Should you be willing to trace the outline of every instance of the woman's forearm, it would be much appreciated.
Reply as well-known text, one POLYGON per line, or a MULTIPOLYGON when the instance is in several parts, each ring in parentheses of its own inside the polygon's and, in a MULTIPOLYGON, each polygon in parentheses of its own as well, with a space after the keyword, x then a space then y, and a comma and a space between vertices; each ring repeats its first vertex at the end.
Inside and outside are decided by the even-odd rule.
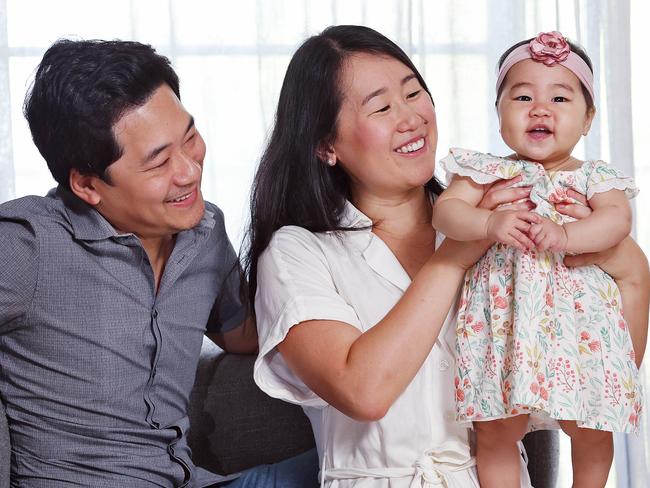
POLYGON ((646 289, 644 290, 636 286, 619 285, 623 304, 623 313, 628 325, 632 341, 635 354, 635 361, 638 367, 644 356, 647 339, 648 320, 649 316, 648 309, 650 302, 650 293, 646 292, 649 285, 646 285, 646 289))
POLYGON ((295 326, 278 347, 290 367, 305 383, 308 387, 328 403, 352 418, 363 421, 375 420, 383 416, 416 375, 432 349, 460 288, 466 270, 487 248, 487 244, 469 243, 444 243, 419 271, 404 294, 383 319, 363 334, 351 326, 316 320, 295 326), (467 254, 467 263, 463 263, 463 253, 467 254))
POLYGON ((627 274, 616 279, 621 295, 623 314, 627 322, 631 337, 635 354, 635 361, 638 367, 643 359, 646 347, 650 306, 650 272, 647 259, 639 247, 635 245, 629 250, 629 269, 627 274))

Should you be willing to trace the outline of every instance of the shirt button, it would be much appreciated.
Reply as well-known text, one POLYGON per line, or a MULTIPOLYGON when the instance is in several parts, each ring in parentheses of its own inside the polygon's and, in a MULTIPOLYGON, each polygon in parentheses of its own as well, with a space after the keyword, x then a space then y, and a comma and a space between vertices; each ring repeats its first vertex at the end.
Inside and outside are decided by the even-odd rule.
POLYGON ((449 361, 445 359, 444 359, 440 361, 439 366, 440 371, 446 371, 449 369, 450 365, 449 361))

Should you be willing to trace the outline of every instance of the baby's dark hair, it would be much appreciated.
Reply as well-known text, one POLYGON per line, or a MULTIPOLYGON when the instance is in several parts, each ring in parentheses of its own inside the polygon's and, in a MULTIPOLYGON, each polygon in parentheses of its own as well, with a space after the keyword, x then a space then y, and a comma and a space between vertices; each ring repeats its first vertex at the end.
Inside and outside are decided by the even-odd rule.
MULTIPOLYGON (((565 38, 572 52, 573 52, 583 59, 593 74, 593 66, 590 58, 583 47, 582 47, 576 43, 565 38)), ((535 38, 533 37, 516 43, 503 53, 499 59, 497 66, 497 70, 499 70, 510 53, 518 47, 529 43, 535 38)), ((581 86, 588 110, 595 110, 595 104, 592 97, 581 81, 581 86)), ((505 83, 503 83, 499 86, 496 98, 497 102, 502 92, 505 83)))

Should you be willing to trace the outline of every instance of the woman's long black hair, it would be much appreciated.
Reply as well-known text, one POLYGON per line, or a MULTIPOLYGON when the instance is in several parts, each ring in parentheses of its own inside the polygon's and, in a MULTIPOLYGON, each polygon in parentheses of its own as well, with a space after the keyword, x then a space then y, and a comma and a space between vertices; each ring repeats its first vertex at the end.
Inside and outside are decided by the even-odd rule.
MULTIPOLYGON (((431 95, 422 77, 409 58, 395 43, 371 28, 352 25, 330 26, 320 34, 310 37, 297 50, 290 61, 281 90, 273 129, 254 178, 250 202, 250 224, 247 235, 248 247, 243 258, 243 264, 248 276, 248 298, 252 310, 257 286, 257 265, 259 257, 268 245, 274 232, 285 225, 296 225, 313 232, 347 230, 341 226, 341 218, 346 201, 351 195, 347 176, 339 165, 329 166, 324 159, 324 152, 335 140, 337 132, 337 120, 343 98, 340 88, 341 71, 345 60, 353 54, 365 53, 391 57, 401 62, 413 71, 422 87, 431 95)), ((443 186, 433 177, 425 186, 433 194, 440 194, 443 186)))

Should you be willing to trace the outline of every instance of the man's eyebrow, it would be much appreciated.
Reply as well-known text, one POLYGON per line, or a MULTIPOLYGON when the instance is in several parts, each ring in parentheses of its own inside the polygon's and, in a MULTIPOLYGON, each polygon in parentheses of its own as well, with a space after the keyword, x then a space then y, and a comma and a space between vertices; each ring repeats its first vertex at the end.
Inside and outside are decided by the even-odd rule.
MULTIPOLYGON (((146 164, 150 162, 156 158, 161 152, 168 148, 172 144, 168 143, 155 148, 148 153, 142 161, 142 164, 146 164)), ((193 128, 195 124, 195 120, 193 116, 191 116, 187 126, 184 134, 186 134, 193 128)))
MULTIPOLYGON (((361 106, 363 106, 369 102, 373 98, 386 92, 388 90, 385 88, 379 88, 368 95, 362 100, 361 106)), ((400 83, 402 87, 411 80, 418 77, 413 72, 402 79, 400 83)))

